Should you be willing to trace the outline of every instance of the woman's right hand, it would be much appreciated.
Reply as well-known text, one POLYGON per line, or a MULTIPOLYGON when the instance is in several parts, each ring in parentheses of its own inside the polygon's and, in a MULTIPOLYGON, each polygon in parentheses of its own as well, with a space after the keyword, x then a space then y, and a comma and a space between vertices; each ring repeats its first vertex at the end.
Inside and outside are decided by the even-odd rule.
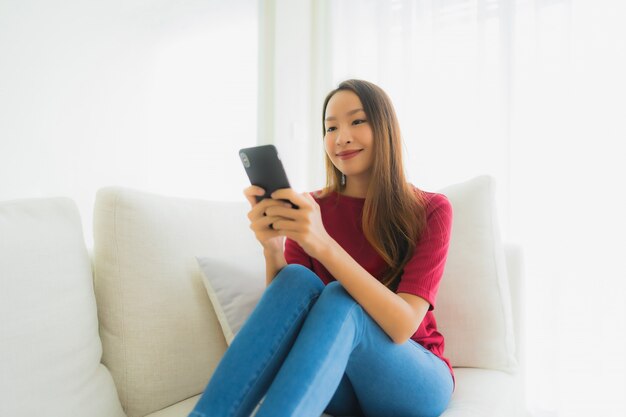
POLYGON ((268 208, 275 206, 291 207, 291 205, 283 201, 267 198, 259 202, 256 201, 256 196, 262 196, 266 192, 260 187, 254 185, 244 189, 244 194, 251 206, 251 210, 247 213, 250 221, 250 227, 253 231, 257 240, 261 243, 265 251, 269 251, 273 253, 283 253, 284 236, 277 235, 279 233, 271 228, 271 224, 276 221, 283 218, 279 216, 272 216, 265 213, 268 208))

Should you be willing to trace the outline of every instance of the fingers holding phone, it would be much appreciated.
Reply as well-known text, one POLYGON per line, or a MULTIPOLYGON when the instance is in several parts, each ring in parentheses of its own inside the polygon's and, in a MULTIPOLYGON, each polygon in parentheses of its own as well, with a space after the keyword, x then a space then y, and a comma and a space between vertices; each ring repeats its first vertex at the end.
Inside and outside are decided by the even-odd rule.
POLYGON ((265 190, 258 186, 252 185, 250 186, 245 188, 243 192, 246 199, 249 202, 252 208, 253 207, 258 203, 258 197, 260 197, 264 195, 265 194, 265 190))
POLYGON ((256 201, 256 197, 264 194, 264 190, 256 186, 250 186, 244 190, 244 194, 251 205, 251 209, 248 213, 248 218, 250 221, 250 227, 253 231, 257 239, 265 249, 282 252, 283 248, 284 236, 282 236, 273 228, 272 224, 285 218, 275 214, 276 207, 284 208, 291 207, 291 204, 282 201, 269 198, 265 198, 259 202, 256 201))
POLYGON ((290 205, 297 205, 299 209, 283 208, 271 209, 281 215, 285 221, 279 221, 278 224, 281 233, 298 243, 311 257, 318 258, 318 254, 326 248, 330 246, 332 239, 327 232, 324 226, 319 205, 309 193, 298 194, 293 189, 279 189, 271 194, 272 199, 287 200, 290 205))

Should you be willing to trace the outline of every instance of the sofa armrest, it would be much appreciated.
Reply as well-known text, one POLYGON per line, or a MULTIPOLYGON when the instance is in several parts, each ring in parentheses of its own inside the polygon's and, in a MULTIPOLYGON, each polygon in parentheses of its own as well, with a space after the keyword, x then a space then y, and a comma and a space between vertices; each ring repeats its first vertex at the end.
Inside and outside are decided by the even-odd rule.
POLYGON ((523 250, 520 245, 512 243, 504 243, 503 245, 507 267, 507 272, 511 294, 513 321, 515 337, 516 358, 519 365, 517 379, 516 379, 518 395, 517 400, 522 402, 519 405, 519 417, 529 417, 531 416, 526 407, 526 391, 525 386, 526 382, 525 333, 525 312, 526 298, 524 276, 523 250))
POLYGON ((520 245, 511 243, 503 243, 507 268, 507 273, 511 295, 515 340, 516 356, 521 369, 524 361, 524 311, 523 311, 525 299, 523 280, 523 252, 520 245))

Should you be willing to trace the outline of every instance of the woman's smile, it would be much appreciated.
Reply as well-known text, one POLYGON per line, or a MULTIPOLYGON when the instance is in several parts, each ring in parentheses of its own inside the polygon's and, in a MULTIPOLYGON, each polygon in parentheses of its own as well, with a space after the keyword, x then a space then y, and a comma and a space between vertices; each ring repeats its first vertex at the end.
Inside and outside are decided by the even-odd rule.
POLYGON ((344 151, 337 154, 338 157, 343 160, 349 159, 354 157, 358 155, 363 149, 358 149, 360 150, 354 150, 344 151))

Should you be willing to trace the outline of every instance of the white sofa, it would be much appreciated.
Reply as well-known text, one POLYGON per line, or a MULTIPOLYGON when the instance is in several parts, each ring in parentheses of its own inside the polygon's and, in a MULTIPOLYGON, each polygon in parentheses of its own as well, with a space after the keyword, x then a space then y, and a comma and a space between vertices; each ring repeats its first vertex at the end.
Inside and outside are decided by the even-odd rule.
MULTIPOLYGON (((262 256, 246 222, 247 202, 217 202, 166 197, 120 187, 98 189, 94 207, 94 237, 93 254, 86 247, 76 203, 66 197, 25 199, 0 202, 0 416, 95 417, 183 417, 192 409, 227 346, 222 328, 206 291, 196 257, 208 255, 229 260, 262 256)), ((445 417, 524 416, 520 321, 522 304, 520 247, 500 244, 493 204, 494 182, 490 177, 480 177, 439 190, 449 196, 455 212, 451 247, 435 313, 446 340, 446 353, 455 368, 457 387, 445 417)), ((264 280, 263 270, 257 279, 264 280)))

